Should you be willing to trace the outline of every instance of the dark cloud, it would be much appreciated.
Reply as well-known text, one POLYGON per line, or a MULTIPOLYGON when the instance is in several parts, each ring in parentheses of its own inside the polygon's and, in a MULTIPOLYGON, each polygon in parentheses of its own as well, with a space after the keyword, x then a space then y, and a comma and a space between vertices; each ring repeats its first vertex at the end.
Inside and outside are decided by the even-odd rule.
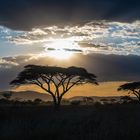
POLYGON ((81 46, 79 47, 85 48, 89 47, 90 48, 106 48, 106 46, 96 45, 91 43, 80 41, 82 42, 77 43, 81 46))
POLYGON ((96 73, 96 75, 98 75, 100 81, 136 81, 140 79, 140 56, 132 55, 125 55, 127 56, 121 55, 102 55, 98 54, 98 55, 89 56, 86 60, 88 62, 88 66, 87 67, 85 63, 85 65, 88 69, 96 73))
MULTIPOLYGON (((84 52, 80 49, 73 49, 63 48, 62 50, 67 51, 65 52, 69 52, 80 53, 84 52)), ((54 51, 59 50, 60 52, 60 49, 50 48, 50 47, 46 49, 49 51, 54 51)))
POLYGON ((127 21, 131 21, 138 20, 140 17, 140 1, 138 0, 85 0, 0 0, 0 24, 13 28, 17 29, 26 30, 39 25, 49 25, 56 24, 61 23, 59 24, 83 22, 89 20, 101 20, 105 19, 106 20, 127 21))
POLYGON ((64 48, 63 50, 67 51, 72 52, 82 53, 83 51, 80 49, 70 49, 64 48))
POLYGON ((11 62, 11 63, 9 63, 10 67, 0 67, 0 90, 3 90, 9 88, 9 82, 14 78, 15 78, 18 73, 22 70, 24 65, 30 64, 49 65, 66 67, 71 66, 78 66, 85 67, 88 71, 93 73, 97 75, 98 77, 98 81, 136 81, 140 79, 140 56, 130 55, 126 56, 120 55, 106 55, 100 54, 86 55, 82 55, 78 54, 70 60, 65 60, 68 62, 62 61, 57 61, 47 57, 38 57, 38 58, 34 56, 20 56, 12 58, 13 57, 3 58, 3 59, 8 66, 8 64, 6 62, 6 61, 11 62), (13 62, 19 64, 17 65, 11 65, 12 61, 13 62))

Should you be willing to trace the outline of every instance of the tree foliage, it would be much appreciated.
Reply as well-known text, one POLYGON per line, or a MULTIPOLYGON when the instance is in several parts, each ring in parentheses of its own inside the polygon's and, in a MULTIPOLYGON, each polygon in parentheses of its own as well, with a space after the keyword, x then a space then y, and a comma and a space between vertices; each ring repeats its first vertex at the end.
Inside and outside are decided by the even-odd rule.
POLYGON ((130 82, 132 83, 128 83, 121 85, 118 89, 118 91, 123 91, 121 90, 125 91, 128 91, 128 94, 132 94, 136 96, 139 102, 140 102, 140 82, 130 82))
POLYGON ((59 67, 53 66, 46 66, 32 65, 28 65, 26 66, 25 66, 23 71, 19 73, 19 74, 10 84, 14 86, 18 86, 28 84, 34 84, 46 91, 49 94, 53 97, 54 104, 56 105, 60 105, 61 100, 64 95, 74 86, 80 84, 91 83, 97 85, 96 77, 94 74, 90 73, 88 73, 86 69, 79 67, 74 67, 74 66, 66 68, 59 67))

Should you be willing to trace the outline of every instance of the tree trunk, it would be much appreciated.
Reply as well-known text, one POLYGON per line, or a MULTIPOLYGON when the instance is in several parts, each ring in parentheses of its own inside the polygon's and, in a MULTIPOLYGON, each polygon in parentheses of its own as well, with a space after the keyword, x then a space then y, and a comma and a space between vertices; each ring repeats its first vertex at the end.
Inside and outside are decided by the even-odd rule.
POLYGON ((58 110, 60 107, 61 103, 61 99, 54 96, 53 98, 53 102, 54 108, 58 110))
POLYGON ((61 104, 61 98, 59 97, 57 102, 59 107, 61 104))
POLYGON ((138 101, 140 105, 140 96, 139 94, 138 101))
POLYGON ((57 106, 57 101, 55 96, 51 96, 53 97, 53 105, 55 109, 57 106))

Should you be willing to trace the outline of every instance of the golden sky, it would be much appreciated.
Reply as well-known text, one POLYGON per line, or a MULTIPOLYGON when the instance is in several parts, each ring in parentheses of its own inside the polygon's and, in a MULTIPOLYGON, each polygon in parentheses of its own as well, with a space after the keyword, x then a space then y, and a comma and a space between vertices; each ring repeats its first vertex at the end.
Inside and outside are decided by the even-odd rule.
MULTIPOLYGON (((125 83, 127 82, 102 82, 101 84, 100 82, 98 86, 97 86, 89 84, 84 85, 80 86, 81 85, 73 87, 73 88, 63 97, 68 98, 75 96, 120 96, 128 94, 126 93, 128 92, 120 91, 118 93, 117 89, 120 85, 125 83)), ((28 90, 37 91, 42 93, 46 93, 44 91, 36 86, 30 85, 26 86, 21 86, 15 90, 18 91, 24 91, 28 90)))

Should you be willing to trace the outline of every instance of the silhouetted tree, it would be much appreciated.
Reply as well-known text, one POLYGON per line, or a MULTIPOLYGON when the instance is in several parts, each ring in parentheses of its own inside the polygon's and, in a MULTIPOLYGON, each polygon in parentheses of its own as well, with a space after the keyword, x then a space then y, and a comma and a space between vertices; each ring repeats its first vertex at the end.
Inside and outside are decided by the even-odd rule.
POLYGON ((41 104, 43 101, 41 99, 37 98, 36 99, 35 98, 33 102, 36 104, 41 104))
POLYGON ((94 99, 91 97, 83 97, 83 102, 87 105, 93 104, 94 103, 94 99))
POLYGON ((96 81, 96 76, 93 74, 89 73, 83 68, 78 67, 74 67, 74 66, 66 68, 51 66, 44 66, 32 65, 28 65, 24 67, 25 69, 20 73, 19 74, 16 79, 11 82, 10 84, 14 86, 18 86, 26 84, 34 84, 38 86, 44 90, 49 94, 52 96, 53 100, 55 106, 60 106, 62 98, 70 89, 76 85, 80 84, 91 83, 96 85, 98 84, 96 81))
POLYGON ((11 98, 12 94, 11 92, 5 92, 1 94, 5 99, 9 100, 11 98))
POLYGON ((136 96, 140 104, 140 82, 130 82, 132 83, 128 83, 121 85, 118 89, 118 91, 124 90, 122 91, 128 91, 128 94, 132 94, 136 96))
POLYGON ((124 103, 128 103, 134 100, 129 96, 123 96, 120 98, 120 102, 124 103))
POLYGON ((111 103, 115 103, 116 101, 117 100, 113 98, 111 99, 110 100, 111 103))

